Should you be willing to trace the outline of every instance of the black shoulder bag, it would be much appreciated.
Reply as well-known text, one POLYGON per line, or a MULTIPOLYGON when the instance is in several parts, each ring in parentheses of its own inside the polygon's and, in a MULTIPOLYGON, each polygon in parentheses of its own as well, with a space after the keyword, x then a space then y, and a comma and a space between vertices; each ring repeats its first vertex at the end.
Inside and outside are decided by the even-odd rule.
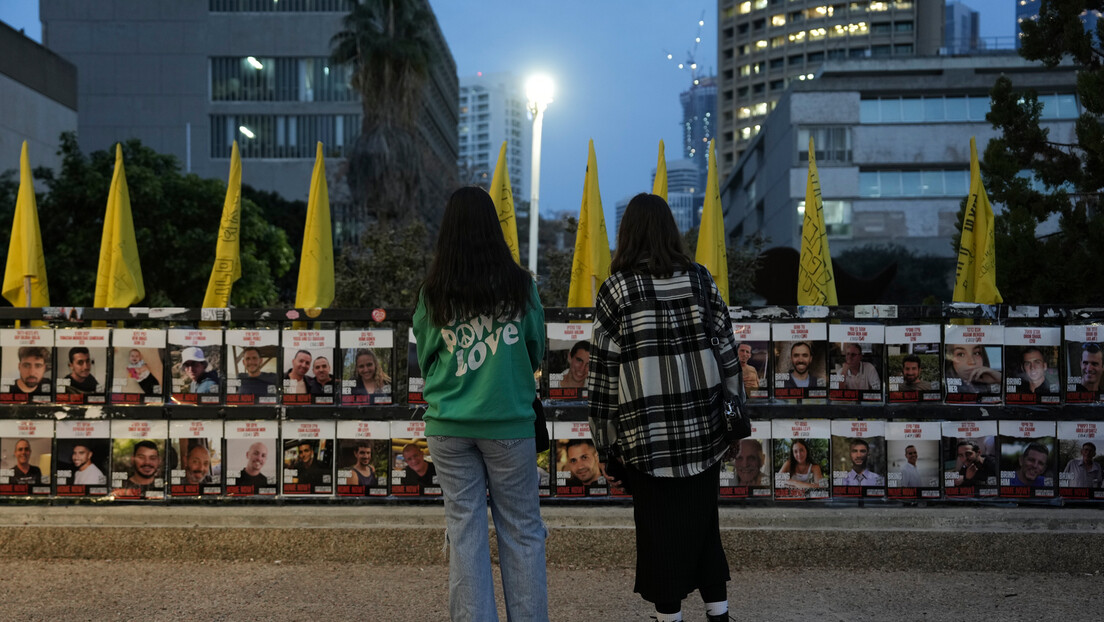
POLYGON ((723 396, 722 405, 722 413, 725 424, 725 438, 730 443, 734 443, 751 435, 751 422, 745 407, 746 403, 746 395, 742 375, 742 364, 740 364, 741 380, 738 384, 739 388, 738 393, 732 393, 728 387, 724 368, 720 352, 720 338, 714 333, 713 316, 710 292, 711 291, 701 273, 704 268, 699 265, 695 265, 698 278, 701 288, 705 317, 705 334, 709 341, 721 378, 721 388, 723 396))

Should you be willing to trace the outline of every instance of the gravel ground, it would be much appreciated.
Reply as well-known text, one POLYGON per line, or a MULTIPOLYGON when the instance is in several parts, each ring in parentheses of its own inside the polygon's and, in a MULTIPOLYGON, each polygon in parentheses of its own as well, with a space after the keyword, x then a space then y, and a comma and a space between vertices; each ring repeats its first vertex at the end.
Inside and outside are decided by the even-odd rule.
MULTIPOLYGON (((8 564, 0 578, 0 610, 6 619, 79 621, 84 620, 363 620, 397 622, 447 621, 447 567, 419 566, 269 562, 214 562, 35 560, 8 564)), ((858 621, 958 620, 975 619, 1008 621, 1063 620, 1099 620, 1104 612, 1104 577, 1100 575, 958 572, 943 573, 819 571, 734 572, 730 590, 734 619, 809 622, 821 620, 858 621)), ((549 569, 551 620, 646 621, 652 608, 632 593, 632 570, 618 569, 549 569)), ((685 604, 687 622, 706 618, 695 594, 685 604)))

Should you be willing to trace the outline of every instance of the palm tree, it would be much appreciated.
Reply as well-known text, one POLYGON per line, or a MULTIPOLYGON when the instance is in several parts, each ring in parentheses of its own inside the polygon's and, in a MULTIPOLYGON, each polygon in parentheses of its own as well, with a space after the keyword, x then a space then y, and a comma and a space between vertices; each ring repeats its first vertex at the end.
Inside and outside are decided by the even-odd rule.
POLYGON ((371 218, 382 224, 404 220, 416 214, 424 198, 422 184, 425 154, 418 138, 417 119, 421 112, 424 89, 435 58, 431 25, 435 19, 424 0, 350 0, 351 11, 343 20, 343 29, 331 39, 331 60, 337 64, 350 64, 353 69, 351 85, 361 96, 363 111, 362 128, 348 161, 348 180, 356 214, 361 220, 371 218))

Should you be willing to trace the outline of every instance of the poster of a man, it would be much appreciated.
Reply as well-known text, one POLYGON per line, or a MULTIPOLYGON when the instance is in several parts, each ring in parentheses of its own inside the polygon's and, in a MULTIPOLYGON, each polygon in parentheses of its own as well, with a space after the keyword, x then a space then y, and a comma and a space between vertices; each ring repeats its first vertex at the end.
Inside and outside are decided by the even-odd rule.
POLYGON ((222 422, 213 420, 172 420, 170 424, 170 448, 169 457, 175 461, 171 464, 169 493, 174 497, 203 496, 216 496, 222 494, 222 422))
POLYGON ((0 401, 11 403, 51 403, 53 382, 51 376, 52 368, 51 347, 39 345, 18 346, 3 346, 4 376, 4 394, 0 397, 0 401))
POLYGON ((168 334, 168 348, 172 366, 172 385, 171 394, 172 402, 178 404, 189 404, 216 405, 222 403, 222 391, 221 382, 223 370, 223 332, 218 330, 169 329, 168 334))
POLYGON ((279 330, 227 330, 226 335, 227 348, 230 369, 226 375, 226 404, 239 404, 274 405, 278 403, 279 379, 279 330))
POLYGON ((82 329, 55 330, 55 337, 59 366, 55 400, 59 403, 70 404, 104 404, 107 400, 107 361, 109 334, 107 329, 82 329), (62 364, 67 364, 66 368, 62 369, 62 364))
POLYGON ((1101 454, 1104 450, 1104 422, 1086 421, 1061 421, 1057 423, 1058 447, 1057 466, 1062 469, 1058 474, 1059 492, 1063 498, 1078 500, 1104 499, 1104 458, 1101 454))
POLYGON ((1069 371, 1065 386, 1065 398, 1068 403, 1092 403, 1104 400, 1104 331, 1104 327, 1097 325, 1065 325, 1064 330, 1066 364, 1069 371))
POLYGON ((940 465, 941 459, 940 446, 941 434, 939 422, 912 422, 892 421, 886 423, 887 479, 887 493, 890 498, 901 499, 936 499, 941 496, 940 477, 940 465))
POLYGON ((577 400, 586 399, 589 374, 590 350, 590 340, 592 336, 592 328, 591 324, 567 323, 547 323, 547 340, 545 369, 550 370, 548 380, 548 398, 555 400, 577 400))
POLYGON ((749 400, 766 400, 769 396, 768 377, 768 370, 772 352, 770 345, 770 324, 765 322, 742 323, 733 319, 733 329, 737 344, 737 355, 743 366, 743 372, 746 392, 749 400))
POLYGON ((1056 424, 1052 421, 1001 420, 998 425, 1000 448, 1000 496, 1010 498, 1052 498, 1057 496, 1056 424))
POLYGON ((225 422, 226 490, 227 496, 273 496, 277 494, 278 475, 277 470, 278 457, 277 442, 279 427, 276 421, 266 420, 264 421, 229 421, 225 422))
POLYGON ((80 420, 57 421, 56 428, 56 449, 57 457, 54 477, 56 493, 59 497, 78 496, 102 496, 108 493, 108 481, 107 474, 111 460, 110 422, 105 420, 94 421, 80 420))
POLYGON ((52 441, 53 421, 0 420, 0 496, 50 495, 50 465, 52 454, 52 441))
POLYGON ((117 499, 163 499, 165 495, 165 475, 163 470, 166 453, 166 441, 168 434, 167 420, 113 420, 111 424, 112 438, 112 466, 110 477, 113 497, 117 499))
POLYGON ((333 421, 289 421, 283 421, 283 494, 288 495, 332 495, 334 491, 333 457, 335 425, 333 421))
POLYGON ((386 495, 390 472, 389 459, 389 448, 390 440, 387 436, 387 422, 365 421, 338 421, 337 455, 337 495, 358 497, 386 495))

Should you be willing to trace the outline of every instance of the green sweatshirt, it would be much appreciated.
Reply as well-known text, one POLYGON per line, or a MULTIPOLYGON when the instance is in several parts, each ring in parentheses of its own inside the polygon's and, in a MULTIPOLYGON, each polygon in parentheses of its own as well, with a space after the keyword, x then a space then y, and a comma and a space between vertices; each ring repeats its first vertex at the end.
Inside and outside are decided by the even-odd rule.
POLYGON ((533 438, 534 434, 535 373, 543 357, 545 344, 544 313, 534 281, 531 294, 531 306, 522 317, 508 321, 483 316, 454 322, 443 328, 434 325, 423 298, 419 299, 413 320, 418 359, 425 381, 423 396, 428 405, 424 418, 426 435, 492 439, 533 438))

